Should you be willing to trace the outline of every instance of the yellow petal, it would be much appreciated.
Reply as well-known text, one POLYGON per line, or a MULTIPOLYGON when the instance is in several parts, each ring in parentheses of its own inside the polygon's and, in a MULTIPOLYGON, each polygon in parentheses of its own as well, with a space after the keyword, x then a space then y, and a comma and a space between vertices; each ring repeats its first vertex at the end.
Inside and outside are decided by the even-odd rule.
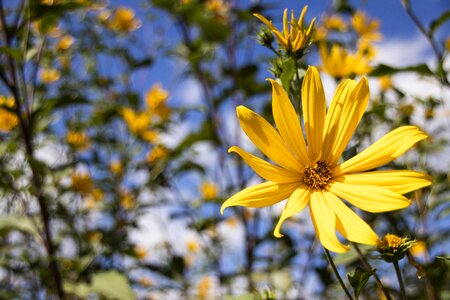
POLYGON ((342 175, 334 179, 345 184, 360 185, 368 185, 381 186, 399 194, 405 194, 418 189, 431 185, 431 177, 425 174, 418 172, 406 170, 385 170, 381 171, 377 171, 342 175))
POLYGON ((272 30, 276 30, 276 27, 271 23, 273 22, 268 20, 268 19, 261 15, 257 13, 252 14, 261 21, 268 27, 272 30))
POLYGON ((288 11, 287 7, 284 11, 283 16, 283 33, 285 37, 287 37, 289 33, 288 28, 288 23, 289 23, 287 15, 288 11))
POLYGON ((221 213, 223 213, 224 209, 231 206, 241 206, 258 208, 273 205, 289 197, 292 193, 299 185, 298 183, 279 184, 272 182, 265 182, 247 188, 237 193, 225 201, 222 205, 221 209, 221 213))
POLYGON ((300 173, 287 170, 269 163, 255 156, 236 146, 233 146, 227 151, 236 153, 243 158, 246 163, 260 176, 268 181, 279 183, 286 183, 299 182, 301 175, 300 173))
POLYGON ((264 119, 254 112, 243 106, 239 106, 237 109, 237 115, 242 129, 257 147, 274 162, 287 169, 293 171, 301 171, 301 166, 300 164, 289 150, 277 131, 264 119))
POLYGON ((326 141, 325 142, 329 154, 326 158, 330 165, 335 165, 350 140, 366 109, 369 98, 369 90, 367 78, 362 78, 357 85, 353 80, 344 86, 342 93, 335 93, 338 97, 333 99, 337 102, 331 104, 329 114, 331 115, 328 123, 328 114, 325 124, 325 134, 327 139, 332 139, 330 142, 326 141))
POLYGON ((310 210, 311 218, 313 222, 318 238, 323 246, 327 249, 331 251, 339 253, 343 253, 348 251, 349 247, 342 244, 338 239, 336 235, 336 216, 330 205, 322 192, 314 192, 311 194, 310 205, 309 204, 310 210))
POLYGON ((304 18, 308 8, 308 5, 305 5, 303 8, 297 24, 301 29, 303 26, 304 18))
POLYGON ((363 221, 360 217, 343 203, 337 196, 332 193, 326 192, 324 194, 327 199, 329 204, 332 206, 335 213, 337 217, 337 228, 340 233, 348 240, 354 242, 371 245, 377 245, 378 240, 379 240, 377 235, 367 223, 363 221))
POLYGON ((370 212, 383 212, 396 210, 404 208, 410 205, 412 203, 406 198, 400 194, 383 187, 368 185, 355 185, 342 183, 337 180, 330 185, 330 192, 349 202, 353 205, 363 210, 370 212))
POLYGON ((291 150, 295 154, 302 165, 305 166, 309 163, 305 141, 297 114, 287 94, 281 85, 279 85, 276 81, 268 79, 272 85, 272 105, 273 115, 277 129, 285 142, 291 150))
POLYGON ((381 166, 397 158, 409 149, 415 144, 420 141, 427 138, 427 135, 415 126, 403 126, 388 133, 379 140, 357 155, 334 168, 333 172, 334 176, 337 176, 344 173, 355 173, 370 170, 381 166))
POLYGON ((310 160, 319 159, 322 147, 322 139, 325 116, 326 104, 324 92, 321 80, 318 72, 315 67, 310 66, 307 71, 304 78, 302 88, 302 102, 305 131, 308 144, 308 152, 310 160))
POLYGON ((310 198, 310 193, 308 189, 305 185, 301 185, 292 193, 287 202, 285 206, 278 222, 274 230, 274 236, 278 238, 284 236, 280 232, 281 227, 283 223, 286 219, 291 217, 303 210, 309 202, 310 198))

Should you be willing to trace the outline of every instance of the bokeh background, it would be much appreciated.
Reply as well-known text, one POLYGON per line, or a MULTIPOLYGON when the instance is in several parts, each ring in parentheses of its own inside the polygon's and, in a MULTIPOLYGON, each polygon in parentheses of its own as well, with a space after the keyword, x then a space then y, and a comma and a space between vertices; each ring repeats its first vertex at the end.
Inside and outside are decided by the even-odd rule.
MULTIPOLYGON (((449 178, 450 86, 448 54, 450 50, 450 3, 442 0, 420 1, 263 1, 181 0, 125 1, 13 0, 1 1, 0 76, 0 298, 11 299, 340 299, 345 297, 330 270, 306 210, 283 225, 284 238, 277 239, 271 234, 284 203, 264 209, 233 208, 220 215, 220 206, 231 194, 262 180, 235 155, 226 152, 234 144, 262 157, 238 126, 234 108, 243 104, 271 120, 270 85, 265 78, 277 78, 295 101, 300 94, 299 87, 308 64, 319 67, 329 103, 340 79, 368 76, 371 93, 370 105, 344 157, 352 156, 389 131, 402 125, 418 125, 431 136, 388 167, 396 169, 414 169, 432 175, 433 186, 408 195, 414 203, 405 210, 382 214, 360 213, 380 237, 389 232, 418 241, 400 263, 410 299, 449 299, 449 178), (260 13, 282 28, 283 9, 294 9, 296 18, 307 4, 306 25, 316 18, 311 43, 298 58, 280 55, 277 43, 264 40, 264 25, 251 14, 260 13), (341 49, 339 55, 332 56, 332 48, 341 49)), ((382 260, 374 249, 361 247, 389 291, 397 298, 399 290, 392 265, 382 260)), ((352 273, 361 264, 355 251, 333 256, 341 274, 352 273)), ((363 299, 384 298, 372 277, 360 292, 363 299)))

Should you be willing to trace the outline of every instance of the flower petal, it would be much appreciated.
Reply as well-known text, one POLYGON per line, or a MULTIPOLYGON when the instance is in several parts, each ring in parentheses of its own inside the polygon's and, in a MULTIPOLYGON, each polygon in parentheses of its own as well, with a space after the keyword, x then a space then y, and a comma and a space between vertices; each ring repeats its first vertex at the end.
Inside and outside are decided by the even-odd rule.
POLYGON ((429 137, 415 126, 403 126, 390 132, 363 151, 350 159, 335 167, 333 171, 334 177, 346 173, 354 173, 361 172, 373 169, 383 165, 399 157, 400 156, 418 142, 429 137))
POLYGON ((255 156, 240 148, 236 146, 233 146, 227 151, 236 153, 243 158, 246 163, 260 176, 268 181, 270 181, 282 184, 283 183, 289 183, 301 181, 300 180, 301 173, 290 171, 274 165, 260 158, 255 156))
POLYGON ((347 252, 349 249, 349 247, 342 244, 338 239, 336 235, 336 216, 330 205, 322 192, 313 192, 311 195, 310 206, 309 204, 310 210, 311 218, 313 222, 318 238, 323 246, 327 249, 334 252, 341 253, 347 252))
POLYGON ((300 124, 297 114, 286 92, 281 85, 279 85, 276 81, 268 79, 272 85, 272 109, 276 127, 284 141, 297 157, 301 164, 305 167, 309 162, 306 147, 306 145, 300 124))
POLYGON ((294 156, 289 150, 284 142, 276 130, 263 118, 249 109, 243 106, 237 106, 237 115, 240 122, 240 126, 247 135, 258 148, 273 161, 284 168, 294 171, 301 171, 301 166, 294 156))
POLYGON ((360 217, 343 203, 337 196, 329 192, 323 193, 327 199, 329 204, 331 205, 337 217, 337 228, 340 233, 348 240, 354 242, 371 245, 376 245, 379 239, 377 235, 367 223, 363 221, 360 217))
POLYGON ((431 185, 432 181, 431 177, 425 174, 419 172, 406 170, 384 170, 380 171, 377 171, 342 175, 334 179, 345 184, 362 185, 368 185, 381 186, 399 194, 405 194, 418 189, 431 185))
POLYGON ((302 102, 304 123, 307 142, 309 159, 312 161, 320 158, 322 147, 322 139, 325 119, 326 105, 325 97, 322 83, 318 72, 315 67, 310 66, 307 71, 304 78, 302 88, 302 102))
POLYGON ((288 200, 285 206, 278 222, 274 230, 274 236, 278 238, 284 236, 280 232, 281 227, 284 221, 289 218, 303 210, 309 202, 311 194, 308 189, 305 185, 302 185, 296 189, 291 195, 288 200))
POLYGON ((334 181, 330 186, 329 191, 351 203, 353 205, 363 210, 370 212, 383 212, 396 210, 404 208, 410 205, 412 202, 400 194, 383 187, 368 185, 357 185, 342 183, 338 181, 334 181))
POLYGON ((357 84, 353 80, 341 83, 342 87, 337 89, 335 96, 326 117, 325 126, 324 148, 328 150, 328 155, 323 157, 328 161, 330 165, 335 165, 351 138, 365 111, 369 100, 369 90, 367 78, 362 78, 357 84))
POLYGON ((228 199, 222 204, 221 209, 221 213, 223 213, 224 209, 231 206, 260 207, 270 206, 275 204, 289 197, 292 193, 299 185, 298 183, 279 184, 272 182, 265 182, 260 184, 254 185, 243 190, 237 193, 228 199))

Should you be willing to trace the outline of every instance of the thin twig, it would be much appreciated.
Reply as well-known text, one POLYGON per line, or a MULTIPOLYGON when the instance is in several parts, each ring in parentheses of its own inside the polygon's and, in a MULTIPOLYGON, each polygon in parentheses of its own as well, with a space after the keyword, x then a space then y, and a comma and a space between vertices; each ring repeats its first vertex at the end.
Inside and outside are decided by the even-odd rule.
POLYGON ((406 300, 407 299, 406 295, 405 288, 401 272, 399 265, 397 260, 396 259, 393 263, 396 273, 398 281, 400 288, 402 300, 406 300))
POLYGON ((326 248, 324 248, 328 261, 330 264, 334 272, 334 273, 338 280, 342 288, 346 294, 348 298, 348 299, 353 300, 353 298, 345 285, 345 284, 340 276, 338 271, 329 252, 326 248))

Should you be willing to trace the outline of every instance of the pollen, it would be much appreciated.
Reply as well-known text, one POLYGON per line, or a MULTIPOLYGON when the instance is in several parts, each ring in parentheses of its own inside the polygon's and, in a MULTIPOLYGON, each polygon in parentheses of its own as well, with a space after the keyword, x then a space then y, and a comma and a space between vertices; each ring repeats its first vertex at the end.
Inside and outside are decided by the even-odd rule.
POLYGON ((378 245, 380 249, 398 249, 405 244, 406 239, 404 238, 399 237, 393 234, 386 234, 380 242, 379 240, 379 245, 378 245))
POLYGON ((331 178, 331 171, 326 162, 322 161, 316 161, 318 162, 313 162, 309 164, 305 167, 304 174, 304 180, 303 178, 304 183, 312 189, 323 189, 329 182, 331 178))

